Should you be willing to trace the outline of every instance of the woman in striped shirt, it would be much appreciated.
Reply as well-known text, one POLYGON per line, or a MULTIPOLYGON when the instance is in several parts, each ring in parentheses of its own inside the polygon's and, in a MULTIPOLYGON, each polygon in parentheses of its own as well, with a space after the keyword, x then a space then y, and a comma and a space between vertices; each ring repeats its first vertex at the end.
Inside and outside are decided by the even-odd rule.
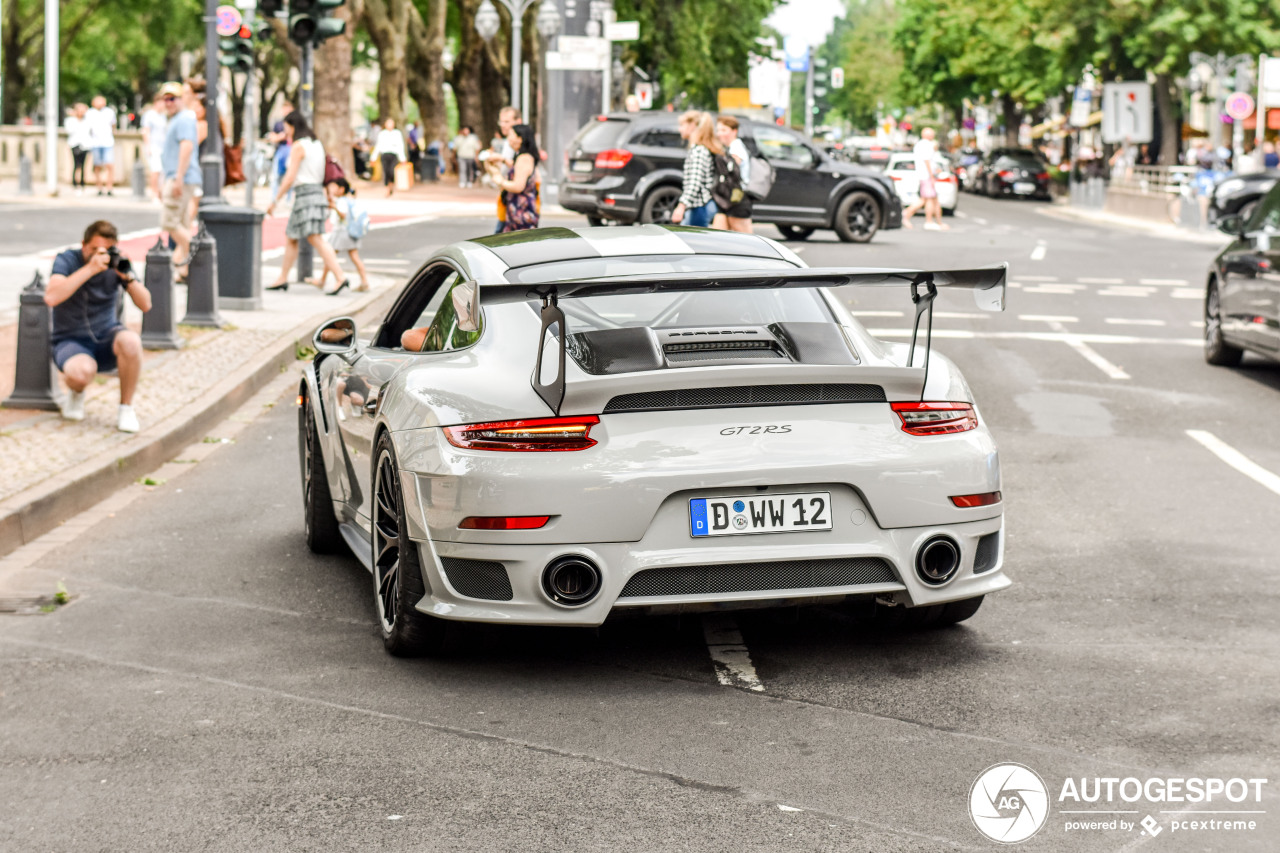
POLYGON ((724 155, 724 148, 716 138, 712 118, 707 112, 689 111, 681 116, 679 124, 681 136, 689 142, 689 150, 683 169, 683 192, 672 214, 672 223, 701 227, 709 227, 718 211, 712 196, 715 180, 714 156, 724 155))

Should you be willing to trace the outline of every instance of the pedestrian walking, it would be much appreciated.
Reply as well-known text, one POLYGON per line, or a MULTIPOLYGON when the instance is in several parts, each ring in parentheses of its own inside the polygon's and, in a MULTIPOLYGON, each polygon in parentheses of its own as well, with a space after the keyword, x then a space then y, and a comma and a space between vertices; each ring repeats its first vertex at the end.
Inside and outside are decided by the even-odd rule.
POLYGON ((412 168, 415 179, 419 177, 420 168, 419 163, 422 157, 422 130, 419 124, 410 122, 407 127, 407 156, 412 168))
POLYGON ((731 116, 722 116, 717 120, 716 131, 717 139, 725 147, 727 155, 733 158, 738 167, 742 196, 740 200, 729 205, 724 212, 726 229, 744 233, 753 233, 751 218, 753 209, 752 198, 744 191, 750 179, 750 154, 744 143, 739 137, 739 121, 731 116))
POLYGON ((715 218, 717 207, 712 195, 715 184, 714 156, 724 154, 724 148, 716 138, 710 115, 699 111, 687 111, 679 118, 679 129, 681 136, 689 144, 689 152, 684 162, 682 194, 670 217, 673 224, 685 224, 696 227, 709 227, 715 218))
POLYGON ((275 145, 270 183, 271 196, 275 197, 278 186, 286 171, 290 152, 290 148, 283 118, 294 112, 294 105, 286 99, 281 105, 280 119, 273 124, 272 130, 267 136, 269 142, 275 145))
POLYGON ((1263 160, 1262 164, 1263 168, 1268 170, 1273 169, 1280 168, 1280 153, 1278 153, 1274 142, 1268 140, 1264 142, 1262 147, 1263 155, 1263 160))
POLYGON ((174 268, 178 281, 185 281, 189 263, 194 202, 202 181, 197 152, 198 144, 197 120, 193 108, 198 97, 191 83, 202 84, 200 80, 189 80, 181 86, 172 82, 163 84, 159 92, 168 117, 161 157, 163 177, 163 203, 160 228, 169 233, 183 260, 175 259, 174 268))
POLYGON ((88 125, 85 120, 89 105, 77 102, 65 122, 68 144, 73 157, 72 184, 77 195, 82 195, 85 187, 85 164, 91 152, 91 143, 88 125))
POLYGON ((161 199, 162 194, 161 183, 163 176, 163 169, 161 159, 168 120, 161 95, 158 91, 152 103, 141 117, 141 124, 143 144, 143 155, 148 173, 148 186, 157 199, 161 199))
POLYGON ((85 115, 93 161, 93 169, 99 195, 113 195, 114 179, 114 135, 117 119, 115 110, 107 105, 106 98, 100 95, 93 98, 92 107, 85 115))
MULTIPOLYGON (((359 251, 369 228, 369 215, 355 197, 356 193, 345 178, 338 178, 325 184, 329 207, 339 221, 330 235, 330 244, 335 254, 343 251, 347 252, 361 279, 361 285, 354 290, 361 292, 370 291, 370 284, 367 272, 359 251)), ((311 282, 323 290, 329 274, 327 266, 319 279, 311 282)), ((348 284, 345 280, 332 291, 324 291, 329 295, 335 295, 347 288, 348 284)))
POLYGON ((373 155, 379 160, 383 174, 384 183, 387 188, 387 196, 391 197, 395 188, 395 169, 398 164, 407 161, 407 156, 404 136, 395 127, 394 119, 387 118, 384 123, 375 140, 373 155))
POLYGON ((507 232, 537 228, 539 223, 537 167, 540 160, 540 154, 533 129, 527 124, 517 124, 511 128, 506 137, 514 156, 514 162, 496 182, 501 190, 500 201, 504 214, 502 232, 507 232))
POLYGON ((299 240, 306 239, 323 260, 326 272, 332 271, 342 290, 350 284, 344 277, 333 248, 324 240, 325 228, 329 207, 323 184, 326 161, 325 150, 302 113, 294 111, 284 118, 285 134, 291 147, 286 172, 266 213, 272 217, 275 207, 290 190, 294 190, 294 200, 286 229, 287 242, 279 278, 266 290, 283 291, 288 289, 288 276, 297 258, 299 240))
POLYGON ((924 230, 949 230, 949 226, 942 222, 941 208, 936 189, 937 160, 937 147, 935 141, 935 132, 933 128, 923 128, 920 139, 913 148, 913 155, 916 174, 919 182, 919 199, 903 211, 903 228, 912 229, 911 218, 923 208, 925 215, 924 230))
POLYGON ((472 187, 476 181, 477 160, 482 144, 478 136, 473 133, 471 126, 463 125, 453 143, 454 150, 458 160, 459 187, 472 187))

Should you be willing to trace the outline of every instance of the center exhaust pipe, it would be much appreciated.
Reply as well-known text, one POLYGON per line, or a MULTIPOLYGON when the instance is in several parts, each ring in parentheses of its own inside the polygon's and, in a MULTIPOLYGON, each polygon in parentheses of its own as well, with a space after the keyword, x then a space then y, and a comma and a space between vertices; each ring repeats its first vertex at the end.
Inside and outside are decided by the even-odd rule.
POLYGON ((571 607, 581 606, 591 601, 599 592, 601 585, 601 573, 597 566, 589 559, 579 556, 562 556, 550 562, 544 570, 542 578, 543 590, 552 601, 562 606, 571 607))
POLYGON ((915 563, 916 572, 922 581, 932 586, 937 586, 947 583, 956 573, 960 567, 961 555, 959 546, 947 536, 936 536, 926 541, 917 552, 915 563))

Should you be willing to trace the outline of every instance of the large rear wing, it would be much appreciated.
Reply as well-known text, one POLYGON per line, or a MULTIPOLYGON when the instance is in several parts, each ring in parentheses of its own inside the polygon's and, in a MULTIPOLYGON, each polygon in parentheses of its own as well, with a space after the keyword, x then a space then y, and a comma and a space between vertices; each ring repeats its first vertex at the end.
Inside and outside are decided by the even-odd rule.
POLYGON ((977 309, 996 312, 1004 310, 1007 272, 1007 263, 994 266, 951 270, 801 268, 785 270, 679 273, 667 273, 610 278, 536 283, 480 283, 476 296, 484 303, 535 301, 541 302, 541 329, 531 386, 557 416, 564 399, 567 340, 566 315, 557 305, 560 299, 627 294, 720 291, 724 290, 832 287, 906 287, 916 308, 907 365, 912 367, 922 318, 926 321, 924 365, 926 378, 931 345, 932 305, 940 287, 972 290, 977 309), (549 383, 542 382, 542 363, 548 330, 556 325, 559 342, 556 377, 549 383))

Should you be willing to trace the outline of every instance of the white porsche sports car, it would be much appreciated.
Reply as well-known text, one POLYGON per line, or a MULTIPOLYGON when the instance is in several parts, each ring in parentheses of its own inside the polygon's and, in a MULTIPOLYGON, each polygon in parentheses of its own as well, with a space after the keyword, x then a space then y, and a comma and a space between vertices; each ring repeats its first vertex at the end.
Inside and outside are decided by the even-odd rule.
POLYGON ((972 616, 986 595, 1011 584, 1002 571, 1003 517, 998 450, 957 367, 930 349, 932 304, 939 288, 967 288, 983 310, 1003 310, 1005 267, 951 271, 808 268, 787 248, 759 236, 650 224, 631 228, 548 228, 464 241, 441 250, 412 277, 377 329, 359 331, 349 316, 322 325, 298 397, 306 540, 317 553, 349 548, 371 573, 385 647, 398 656, 432 652, 458 621, 596 626, 621 609, 698 610, 848 601, 912 624, 951 624, 972 616), (898 288, 915 303, 915 331, 910 344, 878 341, 850 314, 833 288, 850 285, 898 288))

